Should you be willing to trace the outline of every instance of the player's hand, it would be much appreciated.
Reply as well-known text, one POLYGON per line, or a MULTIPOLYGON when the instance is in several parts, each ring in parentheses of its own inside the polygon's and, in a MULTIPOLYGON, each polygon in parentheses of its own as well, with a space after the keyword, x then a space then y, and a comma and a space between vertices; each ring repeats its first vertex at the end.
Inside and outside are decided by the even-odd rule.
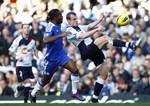
POLYGON ((102 32, 106 29, 102 26, 99 26, 96 30, 98 32, 102 32))
POLYGON ((23 57, 19 57, 17 60, 21 62, 22 60, 23 62, 23 57))
POLYGON ((99 24, 102 26, 104 26, 106 17, 105 18, 104 13, 101 13, 100 16, 99 20, 99 24))
POLYGON ((64 32, 61 37, 64 37, 72 33, 68 31, 66 32, 64 32))

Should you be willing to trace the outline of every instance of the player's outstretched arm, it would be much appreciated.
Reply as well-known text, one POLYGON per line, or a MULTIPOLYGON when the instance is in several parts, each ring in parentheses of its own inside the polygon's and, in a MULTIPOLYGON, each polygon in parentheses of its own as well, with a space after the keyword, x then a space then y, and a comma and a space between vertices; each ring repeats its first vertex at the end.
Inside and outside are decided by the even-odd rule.
POLYGON ((62 34, 49 37, 44 37, 43 40, 44 43, 48 43, 53 42, 58 39, 61 38, 62 38, 68 35, 68 34, 72 34, 69 32, 66 32, 62 33, 62 34))
POLYGON ((103 13, 101 13, 100 16, 101 17, 97 20, 89 24, 88 25, 88 29, 92 29, 93 28, 97 25, 99 24, 103 25, 105 20, 105 17, 103 13))
POLYGON ((78 39, 84 39, 93 35, 94 33, 99 32, 103 32, 104 28, 105 27, 99 27, 97 28, 84 33, 81 33, 78 35, 77 36, 78 39))

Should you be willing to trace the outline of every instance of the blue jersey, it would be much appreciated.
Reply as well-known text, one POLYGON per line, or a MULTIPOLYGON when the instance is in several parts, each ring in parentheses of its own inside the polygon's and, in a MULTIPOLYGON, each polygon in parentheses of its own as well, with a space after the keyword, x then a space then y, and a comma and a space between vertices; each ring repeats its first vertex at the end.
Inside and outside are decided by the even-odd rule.
MULTIPOLYGON (((63 47, 63 40, 64 39, 60 38, 58 39, 51 43, 52 42, 48 43, 47 42, 46 48, 47 46, 46 56, 45 54, 45 59, 49 61, 56 60, 57 60, 65 55, 67 55, 63 47)), ((61 27, 61 25, 58 26, 53 24, 53 23, 50 22, 50 24, 49 22, 46 28, 46 31, 44 35, 45 39, 46 38, 59 35, 62 34, 61 27)))

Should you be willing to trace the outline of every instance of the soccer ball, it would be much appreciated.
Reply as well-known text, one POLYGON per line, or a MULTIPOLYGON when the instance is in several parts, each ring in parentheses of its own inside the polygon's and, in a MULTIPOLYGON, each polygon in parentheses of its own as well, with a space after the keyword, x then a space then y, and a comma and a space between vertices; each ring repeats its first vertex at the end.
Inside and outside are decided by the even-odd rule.
POLYGON ((117 19, 117 24, 120 26, 124 26, 129 24, 130 23, 130 19, 128 15, 126 14, 120 14, 117 19))

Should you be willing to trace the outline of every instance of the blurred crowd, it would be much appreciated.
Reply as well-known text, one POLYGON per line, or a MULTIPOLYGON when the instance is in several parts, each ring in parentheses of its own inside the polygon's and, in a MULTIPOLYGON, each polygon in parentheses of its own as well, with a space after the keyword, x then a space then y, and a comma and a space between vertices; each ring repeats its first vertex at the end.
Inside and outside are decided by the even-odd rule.
MULTIPOLYGON (((42 57, 45 51, 44 45, 42 41, 46 23, 46 19, 48 11, 54 8, 58 8, 62 11, 64 18, 64 27, 65 25, 65 16, 68 11, 72 11, 76 12, 79 18, 79 23, 83 25, 87 25, 88 23, 92 22, 98 18, 100 13, 103 11, 106 17, 105 29, 105 33, 113 38, 121 39, 127 41, 136 40, 142 38, 141 45, 135 51, 125 48, 117 48, 107 45, 105 45, 109 47, 103 47, 104 51, 107 55, 106 61, 108 62, 108 67, 110 67, 110 71, 109 76, 106 81, 104 87, 102 91, 102 95, 114 95, 120 93, 131 93, 135 95, 143 94, 150 95, 150 0, 5 0, 0 3, 0 96, 6 95, 13 96, 15 90, 17 86, 17 81, 15 73, 15 59, 10 56, 8 50, 14 38, 20 35, 21 29, 21 21, 26 20, 31 22, 31 29, 30 34, 36 41, 37 48, 39 51, 39 55, 42 57), (122 13, 125 13, 129 15, 131 21, 130 25, 124 26, 118 26, 116 23, 117 16, 122 13)), ((90 60, 83 62, 80 57, 79 51, 71 44, 64 38, 64 44, 66 51, 71 58, 75 61, 80 73, 81 79, 79 86, 81 94, 89 95, 93 93, 93 86, 95 81, 98 74, 94 65, 90 60)), ((54 74, 53 80, 46 86, 44 88, 41 94, 46 96, 49 95, 54 94, 57 96, 70 92, 70 72, 60 67, 58 72, 54 74)), ((40 59, 34 58, 33 63, 33 72, 36 78, 41 77, 43 72, 40 59)))

